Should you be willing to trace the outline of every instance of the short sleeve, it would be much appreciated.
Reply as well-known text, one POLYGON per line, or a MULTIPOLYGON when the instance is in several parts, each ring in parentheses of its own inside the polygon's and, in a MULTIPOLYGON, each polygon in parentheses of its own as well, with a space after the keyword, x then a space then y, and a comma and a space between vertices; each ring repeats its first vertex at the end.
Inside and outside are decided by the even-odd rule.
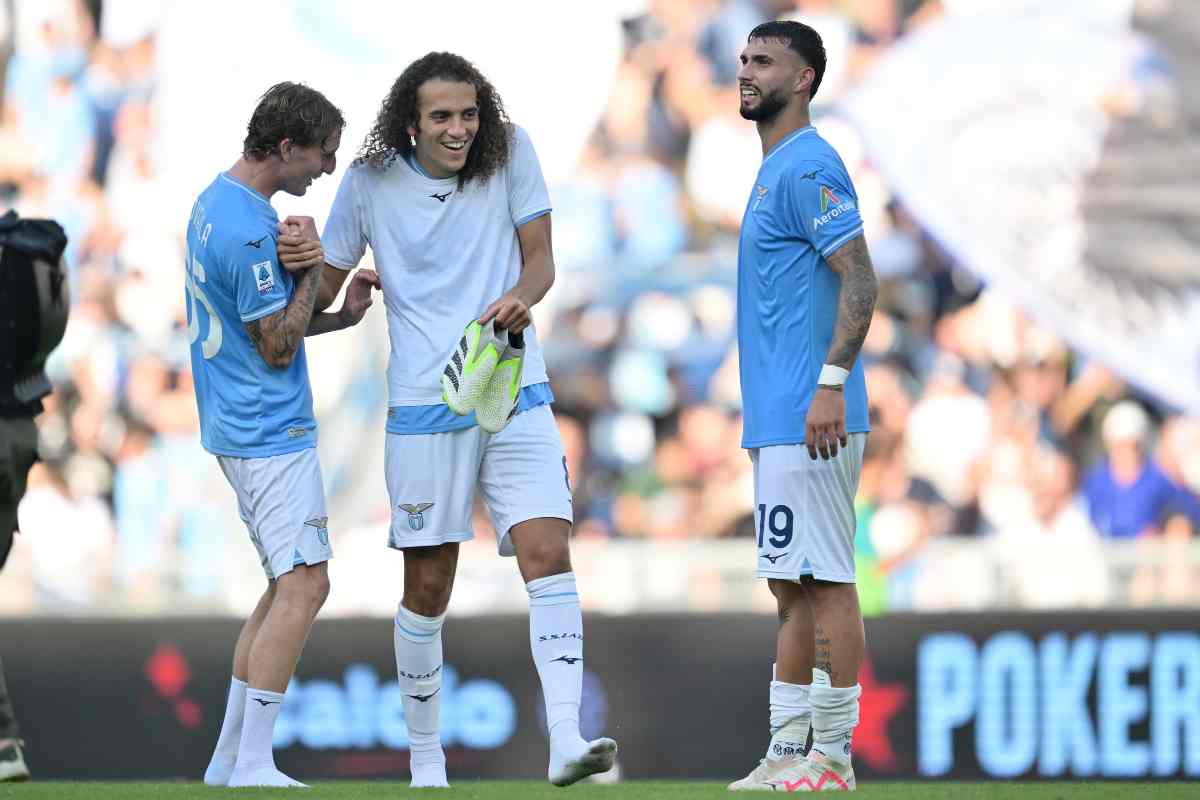
POLYGON ((850 240, 862 234, 863 226, 858 207, 857 197, 849 177, 840 164, 805 161, 795 164, 787 175, 788 191, 801 233, 823 257, 827 257, 850 240))
POLYGON ((329 213, 321 239, 327 264, 347 271, 357 266, 364 254, 368 243, 363 206, 363 197, 360 188, 360 170, 370 168, 364 164, 352 166, 345 171, 329 213))
POLYGON ((240 319, 244 322, 254 321, 286 307, 291 291, 291 277, 286 277, 277 260, 275 234, 271 233, 258 249, 242 248, 246 253, 236 253, 228 266, 228 273, 231 278, 232 289, 240 319))
POLYGON ((538 159, 531 140, 522 127, 514 126, 513 154, 508 167, 508 185, 510 213, 514 226, 519 227, 529 221, 550 211, 551 207, 548 191, 538 159))

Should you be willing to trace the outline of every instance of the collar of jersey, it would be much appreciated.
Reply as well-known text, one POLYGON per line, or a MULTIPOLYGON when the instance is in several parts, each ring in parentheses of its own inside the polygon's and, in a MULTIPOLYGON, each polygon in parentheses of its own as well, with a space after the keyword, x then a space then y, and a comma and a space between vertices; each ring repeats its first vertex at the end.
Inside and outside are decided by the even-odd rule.
POLYGON ((224 179, 236 187, 244 191, 253 198, 261 202, 274 211, 268 199, 254 188, 230 175, 226 172, 221 172, 218 177, 224 179))
POLYGON ((799 137, 808 133, 812 133, 816 131, 815 126, 809 125, 798 129, 785 137, 773 147, 763 159, 764 164, 769 159, 786 146, 799 137))
POLYGON ((442 186, 457 181, 457 175, 446 178, 436 178, 428 174, 419 164, 414 153, 409 153, 404 156, 404 160, 417 176, 428 182, 442 186))

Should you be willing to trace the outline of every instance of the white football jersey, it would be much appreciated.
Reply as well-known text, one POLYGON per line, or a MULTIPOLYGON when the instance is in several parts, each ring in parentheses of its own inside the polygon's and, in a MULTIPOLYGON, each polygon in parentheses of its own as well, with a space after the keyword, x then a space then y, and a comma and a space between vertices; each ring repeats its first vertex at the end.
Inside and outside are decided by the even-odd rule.
MULTIPOLYGON (((514 125, 513 152, 507 165, 482 184, 475 180, 460 190, 456 178, 436 179, 422 175, 400 157, 380 169, 358 160, 345 171, 321 238, 327 263, 340 269, 354 269, 370 244, 382 285, 391 345, 388 372, 390 406, 430 405, 442 402, 440 376, 466 325, 517 283, 523 266, 516 228, 550 210, 549 194, 530 138, 522 128, 514 125)), ((547 382, 548 377, 533 325, 524 331, 526 350, 522 386, 547 382)))

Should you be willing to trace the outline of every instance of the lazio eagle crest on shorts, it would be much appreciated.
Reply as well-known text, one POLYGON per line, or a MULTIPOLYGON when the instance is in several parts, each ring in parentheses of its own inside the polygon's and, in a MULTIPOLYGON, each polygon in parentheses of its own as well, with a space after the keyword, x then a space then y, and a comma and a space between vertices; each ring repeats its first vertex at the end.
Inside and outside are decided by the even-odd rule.
POLYGON ((405 503, 399 504, 399 508, 408 513, 408 523, 410 528, 415 531, 423 530, 424 522, 423 512, 434 506, 432 501, 427 503, 409 504, 405 503))
POLYGON ((305 526, 310 526, 316 528, 316 533, 318 540, 322 546, 329 546, 329 541, 327 527, 328 517, 316 517, 305 522, 305 526))

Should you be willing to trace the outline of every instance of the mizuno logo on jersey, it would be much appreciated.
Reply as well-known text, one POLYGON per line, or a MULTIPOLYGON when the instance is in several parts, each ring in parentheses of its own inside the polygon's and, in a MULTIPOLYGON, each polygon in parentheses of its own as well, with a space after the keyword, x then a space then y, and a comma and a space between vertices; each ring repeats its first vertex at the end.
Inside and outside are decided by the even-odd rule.
POLYGON ((579 657, 573 657, 564 655, 551 660, 551 663, 558 662, 563 662, 569 665, 573 665, 583 660, 579 657))
POLYGON ((274 288, 275 284, 272 263, 269 261, 264 261, 251 265, 251 269, 254 275, 257 287, 260 294, 265 294, 274 288))
POLYGON ((268 237, 265 235, 257 240, 250 240, 245 243, 244 246, 260 249, 262 242, 268 237))
POLYGON ((428 197, 436 199, 440 202, 444 203, 449 196, 453 193, 453 189, 443 194, 433 193, 428 197))
POLYGON ((787 554, 785 553, 778 554, 762 554, 762 557, 768 560, 773 565, 781 558, 787 554))
POLYGON ((810 172, 799 175, 800 179, 805 180, 815 180, 816 175, 822 171, 821 167, 810 172))

